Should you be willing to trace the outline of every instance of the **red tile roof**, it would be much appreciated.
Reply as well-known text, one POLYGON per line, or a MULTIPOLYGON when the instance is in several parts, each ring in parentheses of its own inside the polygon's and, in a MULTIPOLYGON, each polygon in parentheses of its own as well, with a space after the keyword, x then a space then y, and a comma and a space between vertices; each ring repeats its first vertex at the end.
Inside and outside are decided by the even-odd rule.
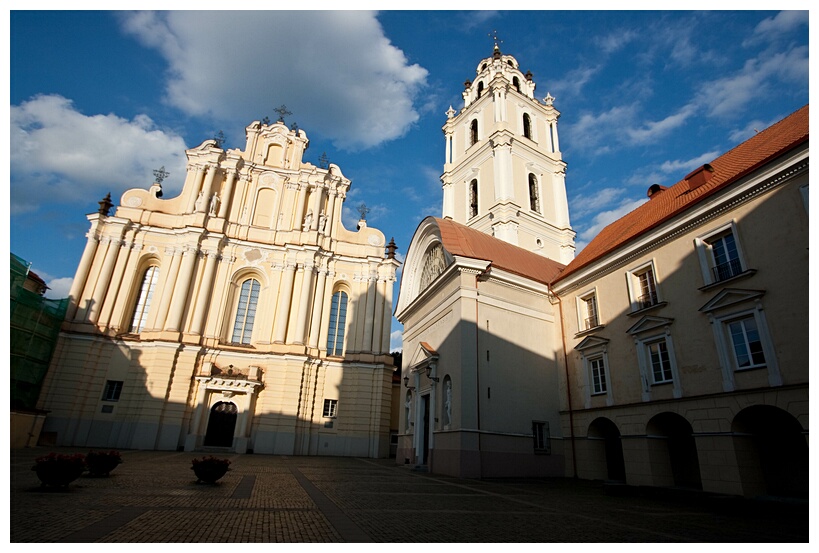
POLYGON ((808 140, 809 136, 809 104, 789 116, 717 158, 709 164, 713 170, 706 182, 691 191, 688 178, 693 182, 701 176, 694 171, 674 185, 653 195, 649 201, 604 228, 553 281, 558 282, 579 270, 723 189, 754 170, 808 140))
POLYGON ((453 255, 491 261, 491 266, 546 284, 557 275, 564 265, 545 257, 508 243, 482 232, 448 219, 434 218, 440 230, 444 248, 453 255))

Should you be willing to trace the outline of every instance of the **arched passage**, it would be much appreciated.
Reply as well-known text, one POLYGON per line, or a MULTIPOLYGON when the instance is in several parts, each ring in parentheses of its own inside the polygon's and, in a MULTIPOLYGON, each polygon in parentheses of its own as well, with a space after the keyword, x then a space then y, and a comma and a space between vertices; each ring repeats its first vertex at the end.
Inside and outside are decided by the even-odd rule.
POLYGON ((211 409, 206 433, 204 443, 205 446, 221 447, 232 447, 238 411, 236 404, 229 402, 218 402, 211 409))
POLYGON ((588 431, 588 438, 593 444, 593 454, 601 464, 605 463, 607 480, 625 482, 626 478, 621 435, 615 423, 603 416, 594 420, 590 425, 588 431))
POLYGON ((697 489, 702 489, 699 463, 696 445, 690 423, 683 417, 675 413, 666 412, 656 415, 648 422, 646 432, 648 441, 649 455, 651 470, 655 485, 662 486, 673 486, 697 489))
POLYGON ((779 496, 807 498, 809 490, 808 482, 809 466, 808 446, 801 425, 795 417, 780 408, 763 405, 756 405, 744 409, 737 414, 732 423, 737 464, 745 495, 752 496, 765 494, 779 496))

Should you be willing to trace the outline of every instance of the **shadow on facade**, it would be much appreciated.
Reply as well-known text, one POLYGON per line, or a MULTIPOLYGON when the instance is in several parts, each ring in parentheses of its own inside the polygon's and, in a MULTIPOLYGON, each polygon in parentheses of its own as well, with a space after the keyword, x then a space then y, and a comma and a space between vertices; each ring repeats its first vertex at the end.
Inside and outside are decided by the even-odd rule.
MULTIPOLYGON (((142 340, 140 335, 107 336, 87 325, 87 331, 79 331, 69 322, 61 336, 40 399, 40 405, 49 411, 39 445, 150 450, 211 451, 297 455, 338 455, 386 458, 389 454, 390 428, 389 424, 394 371, 391 354, 361 351, 363 338, 375 339, 355 316, 363 304, 352 302, 346 327, 345 356, 334 358, 295 344, 284 354, 265 344, 221 344, 213 349, 185 341, 142 340)), ((375 305, 382 305, 384 298, 376 297, 375 305)))
MULTIPOLYGON (((606 278, 620 279, 616 289, 598 283, 598 293, 628 296, 627 272, 652 260, 657 281, 657 297, 644 309, 611 311, 612 298, 598 297, 600 326, 567 338, 574 444, 565 448, 568 457, 575 450, 578 477, 652 486, 673 487, 756 496, 808 497, 807 395, 808 371, 806 308, 792 291, 805 289, 807 282, 806 218, 793 217, 774 230, 768 220, 779 208, 774 204, 795 199, 776 195, 799 194, 795 187, 787 187, 767 195, 750 210, 734 214, 733 227, 717 220, 700 228, 703 233, 724 227, 736 234, 742 264, 724 278, 704 287, 701 258, 693 242, 685 241, 689 253, 681 257, 659 247, 632 264, 615 270, 606 278), (732 333, 744 328, 749 343, 758 341, 761 357, 740 368, 732 333), (596 395, 589 360, 605 353, 607 390, 596 395), (668 362, 650 351, 649 346, 663 341, 668 349, 668 362), (759 337, 747 335, 754 328, 759 337), (662 374, 667 365, 671 374, 662 374)), ((564 439, 570 440, 569 409, 565 394, 566 374, 560 361, 564 439)), ((564 302, 564 328, 571 328, 570 319, 578 317, 574 303, 564 302)), ((716 278, 718 268, 707 267, 716 278)))

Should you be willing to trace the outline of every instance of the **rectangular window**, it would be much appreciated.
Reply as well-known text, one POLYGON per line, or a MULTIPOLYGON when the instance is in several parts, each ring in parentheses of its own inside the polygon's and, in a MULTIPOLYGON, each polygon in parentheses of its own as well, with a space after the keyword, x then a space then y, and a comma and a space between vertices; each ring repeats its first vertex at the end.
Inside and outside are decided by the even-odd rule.
POLYGON ((120 397, 123 385, 123 381, 114 381, 108 380, 105 386, 102 399, 104 401, 118 401, 120 397))
POLYGON ((602 356, 588 360, 591 373, 592 385, 593 394, 602 394, 607 392, 607 386, 604 361, 602 356))
POLYGON ((337 415, 338 400, 332 399, 324 399, 323 417, 330 418, 335 418, 337 415))
POLYGON ((599 325, 598 310, 597 308, 596 293, 592 292, 580 298, 580 331, 583 331, 591 329, 599 325))
POLYGON ((673 379, 669 354, 665 340, 659 341, 647 344, 652 370, 653 380, 654 384, 667 382, 671 382, 673 379))
POLYGON ((536 421, 532 421, 533 443, 535 452, 546 453, 550 453, 550 431, 548 422, 536 421))
POLYGON ((756 321, 753 316, 744 318, 726 323, 728 328, 733 348, 735 364, 737 369, 745 369, 766 366, 765 358, 756 321))
POLYGON ((713 280, 716 282, 728 279, 741 273, 742 269, 735 239, 733 233, 729 232, 710 238, 705 241, 711 252, 713 260, 713 280))
POLYGON ((637 301, 638 309, 643 309, 655 305, 658 301, 653 268, 649 267, 635 274, 638 286, 637 289, 638 295, 636 299, 637 301))

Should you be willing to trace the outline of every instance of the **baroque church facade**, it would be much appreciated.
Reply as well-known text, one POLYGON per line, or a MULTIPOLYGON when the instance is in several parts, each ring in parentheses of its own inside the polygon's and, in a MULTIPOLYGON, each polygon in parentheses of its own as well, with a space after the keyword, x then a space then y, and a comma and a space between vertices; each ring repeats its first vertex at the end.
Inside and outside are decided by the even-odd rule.
POLYGON ((87 243, 70 292, 70 305, 38 406, 49 411, 42 436, 56 445, 190 451, 211 447, 239 452, 385 457, 389 452, 389 418, 393 365, 389 350, 393 284, 398 263, 382 232, 360 221, 356 232, 345 229, 341 222, 342 204, 351 185, 338 166, 318 167, 302 160, 309 142, 304 131, 288 129, 282 121, 267 125, 256 121, 246 128, 246 149, 223 150, 215 139, 187 151, 188 165, 183 190, 176 198, 162 199, 161 177, 151 188, 126 190, 114 214, 109 216, 110 202, 91 216, 87 243))

